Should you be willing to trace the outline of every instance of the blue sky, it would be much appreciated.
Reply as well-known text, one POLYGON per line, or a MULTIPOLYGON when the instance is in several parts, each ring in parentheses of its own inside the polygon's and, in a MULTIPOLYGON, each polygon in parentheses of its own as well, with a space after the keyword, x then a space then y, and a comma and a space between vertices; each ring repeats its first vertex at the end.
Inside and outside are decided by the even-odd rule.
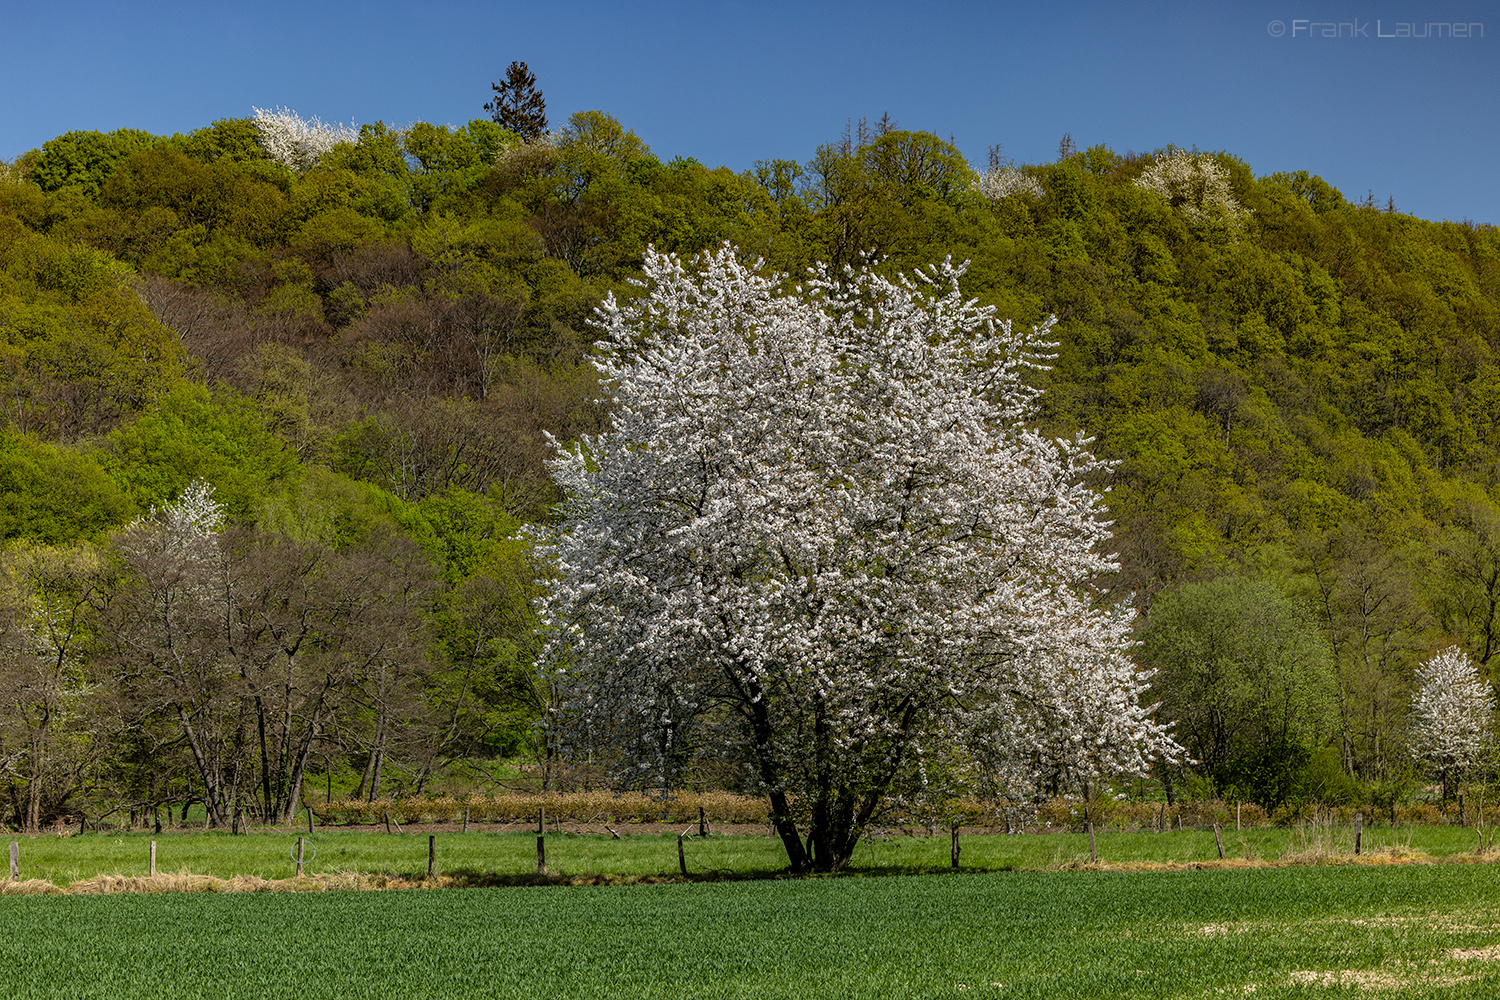
POLYGON ((0 40, 0 159, 13 157, 67 130, 133 127, 167 134, 281 104, 324 120, 459 123, 478 116, 509 61, 520 58, 537 74, 554 126, 574 111, 601 108, 638 133, 662 159, 682 155, 740 170, 765 157, 806 160, 854 119, 890 114, 900 126, 950 136, 976 166, 994 142, 1019 163, 1050 161, 1065 131, 1082 147, 1103 143, 1120 152, 1172 145, 1233 152, 1260 174, 1302 168, 1321 175, 1352 199, 1372 195, 1414 215, 1499 224, 1500 5, 1454 0, 1385 2, 1107 3, 1006 4, 944 0, 848 3, 718 2, 566 3, 455 0, 424 4, 271 0, 253 4, 55 2, 9 6, 0 40), (1412 21, 1479 24, 1483 38, 1390 38, 1412 21), (1344 38, 1324 38, 1321 25, 1341 22, 1344 38))

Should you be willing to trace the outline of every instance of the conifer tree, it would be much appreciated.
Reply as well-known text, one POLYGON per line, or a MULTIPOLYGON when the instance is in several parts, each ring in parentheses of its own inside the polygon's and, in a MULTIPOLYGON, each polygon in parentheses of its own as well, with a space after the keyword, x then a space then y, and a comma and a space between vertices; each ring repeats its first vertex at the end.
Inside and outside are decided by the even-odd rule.
POLYGON ((532 142, 546 134, 548 127, 543 96, 535 87, 536 79, 524 62, 513 61, 508 68, 504 81, 491 84, 496 96, 483 107, 491 113, 492 119, 503 127, 517 134, 526 142, 532 142))

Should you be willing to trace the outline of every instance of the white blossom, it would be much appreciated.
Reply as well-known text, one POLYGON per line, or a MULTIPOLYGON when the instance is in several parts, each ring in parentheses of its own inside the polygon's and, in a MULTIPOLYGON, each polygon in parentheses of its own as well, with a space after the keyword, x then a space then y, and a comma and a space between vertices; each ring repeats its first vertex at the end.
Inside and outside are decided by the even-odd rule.
POLYGON ((145 517, 134 522, 130 528, 145 522, 155 523, 171 538, 181 545, 190 545, 217 535, 224 528, 226 507, 216 499, 213 486, 203 479, 196 479, 184 488, 176 500, 151 509, 145 517))
POLYGON ((314 164, 319 157, 339 143, 355 143, 359 141, 359 130, 352 125, 347 126, 340 123, 325 123, 315 116, 307 120, 287 108, 265 109, 252 107, 262 147, 271 159, 298 173, 304 172, 314 164))
POLYGON ((1110 639, 1084 655, 1050 651, 1015 673, 1016 688, 1012 700, 982 707, 971 719, 977 758, 985 784, 1002 798, 1023 800, 1061 789, 1085 789, 1110 775, 1146 775, 1155 759, 1180 764, 1186 756, 1170 736, 1167 727, 1152 720, 1155 705, 1141 704, 1154 671, 1141 670, 1125 652, 1130 646, 1131 608, 1116 608, 1109 622, 1092 626, 1107 632, 1110 639))
POLYGON ((1227 174, 1215 158, 1208 154, 1173 149, 1157 157, 1137 179, 1136 184, 1165 198, 1192 222, 1224 222, 1232 225, 1240 223, 1249 214, 1233 197, 1227 174))
POLYGON ((1020 169, 1012 166, 1002 166, 986 170, 975 182, 976 189, 985 197, 991 200, 1000 200, 1013 194, 1021 194, 1036 198, 1042 197, 1045 193, 1043 188, 1037 180, 1020 169))
POLYGON ((1100 496, 1084 479, 1105 470, 1084 439, 1052 440, 1027 427, 1039 393, 1027 378, 1048 357, 1050 324, 1019 331, 958 291, 962 268, 949 263, 894 281, 867 271, 815 272, 799 286, 745 265, 728 246, 687 268, 676 256, 647 252, 643 296, 603 304, 597 367, 614 399, 610 430, 561 453, 552 470, 567 493, 566 524, 549 546, 558 574, 541 612, 549 635, 541 663, 563 698, 554 722, 567 750, 607 753, 641 777, 662 773, 695 746, 744 762, 765 792, 794 869, 841 867, 892 787, 929 753, 977 752, 986 724, 1038 727, 1027 712, 1073 713, 1097 750, 1069 758, 1066 767, 1134 766, 1163 744, 1137 703, 1145 678, 1128 665, 1130 610, 1099 607, 1088 581, 1115 568, 1100 496), (795 825, 806 822, 811 858, 795 825))
POLYGON ((1411 704, 1410 727, 1410 750, 1417 761, 1427 764, 1447 776, 1448 772, 1467 770, 1480 761, 1493 745, 1494 693, 1471 659, 1457 646, 1451 646, 1434 655, 1416 669, 1418 687, 1411 704))
POLYGON ((202 599, 215 600, 219 588, 199 578, 219 568, 223 561, 219 546, 220 536, 225 524, 225 506, 215 498, 214 488, 203 479, 195 479, 174 500, 151 508, 147 514, 132 521, 116 535, 115 544, 130 559, 137 562, 154 561, 158 564, 178 567, 172 571, 181 574, 181 584, 202 599))

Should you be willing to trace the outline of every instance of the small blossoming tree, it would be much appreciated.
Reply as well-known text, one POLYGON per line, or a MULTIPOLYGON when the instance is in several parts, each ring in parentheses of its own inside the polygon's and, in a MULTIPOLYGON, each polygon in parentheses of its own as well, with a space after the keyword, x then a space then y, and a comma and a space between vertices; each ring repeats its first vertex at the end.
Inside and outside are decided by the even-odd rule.
POLYGON ((744 766, 766 794, 793 871, 836 870, 847 864, 864 829, 925 759, 976 756, 996 728, 1012 721, 1034 741, 1054 738, 1047 719, 1080 714, 1065 761, 1043 746, 1043 755, 1075 770, 1134 763, 1159 751, 1163 737, 1138 706, 1144 678, 1128 662, 1130 610, 1101 607, 1089 581, 1114 569, 1099 495, 1085 480, 1106 470, 1083 439, 1055 441, 1029 428, 1038 394, 1026 378, 1048 355, 1047 328, 1017 330, 958 291, 962 268, 948 264, 892 281, 872 271, 816 272, 800 287, 746 265, 727 247, 689 267, 674 256, 647 253, 643 296, 603 305, 598 368, 615 401, 609 431, 560 454, 553 471, 569 496, 565 524, 550 546, 558 574, 541 611, 549 634, 542 661, 561 698, 553 720, 563 750, 611 759, 638 782, 654 772, 658 781, 696 746, 744 766))
POLYGON ((1456 646, 1449 646, 1423 663, 1416 671, 1417 689, 1412 701, 1410 720, 1410 750, 1415 759, 1436 771, 1441 777, 1444 800, 1451 797, 1463 772, 1477 765, 1493 747, 1495 700, 1493 689, 1480 675, 1474 662, 1456 646))
POLYGON ((1215 223, 1238 226, 1249 213, 1234 199, 1228 175, 1212 155, 1173 149, 1156 158, 1137 180, 1136 184, 1165 198, 1187 218, 1194 223, 1215 223))
POLYGON ((298 173, 306 171, 325 153, 339 143, 355 143, 359 141, 359 133, 356 128, 338 123, 325 123, 315 116, 307 120, 288 108, 272 109, 252 108, 262 147, 271 159, 298 173))
POLYGON ((1044 197, 1045 191, 1038 181, 1015 166, 996 165, 980 174, 975 183, 976 190, 986 198, 995 201, 1003 200, 1013 194, 1020 194, 1034 198, 1044 197))

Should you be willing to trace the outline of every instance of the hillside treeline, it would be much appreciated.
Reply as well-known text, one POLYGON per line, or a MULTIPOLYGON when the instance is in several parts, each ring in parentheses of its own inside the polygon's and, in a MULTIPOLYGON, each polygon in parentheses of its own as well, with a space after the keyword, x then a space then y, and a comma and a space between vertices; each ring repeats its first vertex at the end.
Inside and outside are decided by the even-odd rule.
POLYGON ((1417 779, 1404 728, 1415 665, 1455 641, 1493 678, 1500 646, 1500 238, 1492 227, 1422 221, 1303 173, 1262 176, 1228 153, 1061 148, 1054 163, 970 165, 951 144, 928 133, 861 124, 800 161, 768 160, 741 174, 681 157, 664 162, 615 118, 590 110, 531 144, 482 119, 461 127, 371 125, 309 160, 273 159, 255 119, 225 119, 186 135, 68 132, 0 169, 0 767, 10 822, 32 828, 61 816, 197 802, 219 814, 286 815, 308 775, 349 770, 360 797, 415 793, 453 760, 544 752, 532 727, 549 698, 532 673, 532 599, 548 569, 533 562, 524 525, 546 523, 557 498, 544 466, 550 447, 605 425, 589 355, 591 312, 608 291, 629 296, 646 246, 687 254, 729 241, 783 273, 874 258, 894 273, 945 258, 969 261, 965 291, 1023 324, 1058 316, 1056 360, 1042 379, 1047 431, 1086 430, 1117 467, 1108 494, 1124 568, 1110 587, 1142 608, 1142 660, 1157 669, 1156 693, 1197 763, 1163 776, 1168 785, 1236 794, 1266 804, 1399 798, 1417 779), (207 555, 173 548, 171 524, 205 483, 226 518, 207 555))

